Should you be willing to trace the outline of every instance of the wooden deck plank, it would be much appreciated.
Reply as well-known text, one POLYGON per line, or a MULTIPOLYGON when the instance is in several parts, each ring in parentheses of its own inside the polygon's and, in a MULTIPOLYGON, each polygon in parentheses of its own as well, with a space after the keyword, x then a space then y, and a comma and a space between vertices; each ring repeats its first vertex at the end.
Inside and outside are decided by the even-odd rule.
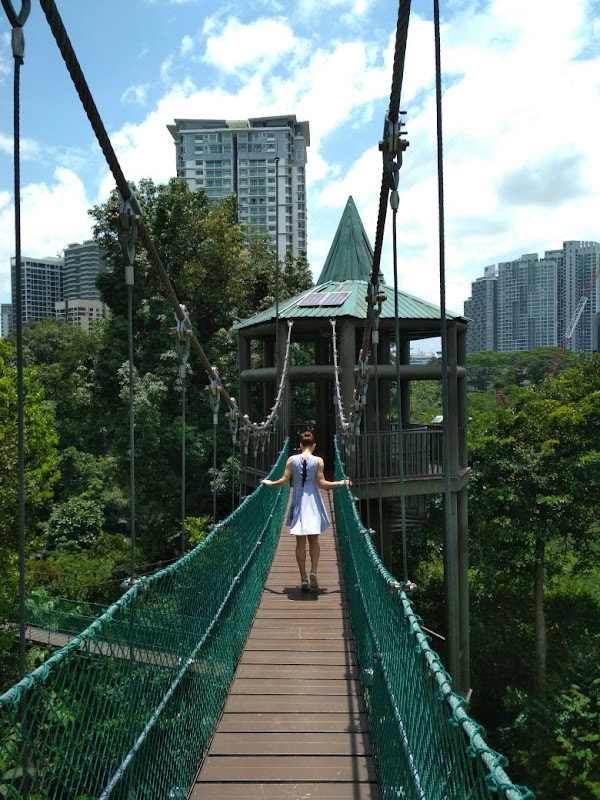
POLYGON ((378 785, 374 782, 357 784, 329 782, 331 783, 279 783, 273 784, 251 783, 237 783, 233 784, 219 783, 207 783, 197 784, 189 800, 382 800, 378 785))
POLYGON ((261 680, 253 678, 248 679, 236 677, 231 687, 230 693, 248 695, 252 694, 269 695, 344 695, 355 694, 359 691, 359 687, 355 681, 347 680, 337 680, 315 679, 306 681, 298 677, 294 678, 272 678, 268 680, 261 680))
POLYGON ((357 664, 355 653, 324 651, 308 652, 304 651, 280 652, 269 650, 245 650, 240 660, 240 664, 270 664, 275 663, 279 665, 297 665, 301 667, 308 665, 353 666, 357 664))
MULTIPOLYGON (((266 664, 256 664, 240 663, 237 670, 236 678, 240 679, 244 678, 264 680, 276 678, 293 678, 299 681, 299 674, 298 665, 266 664)), ((349 666, 323 665, 303 665, 300 680, 304 682, 315 680, 341 680, 356 679, 359 674, 358 668, 349 666)))
POLYGON ((372 755, 371 738, 364 733, 312 732, 274 732, 256 733, 252 736, 242 733, 219 733, 215 736, 211 749, 211 755, 321 755, 372 755))
POLYGON ((279 619, 275 618, 261 616, 256 618, 253 626, 254 630, 262 630, 264 629, 286 631, 292 631, 317 628, 320 631, 328 631, 335 632, 339 631, 348 632, 352 630, 349 622, 334 618, 300 618, 296 620, 292 620, 288 617, 284 617, 279 619))
POLYGON ((288 627, 288 629, 283 629, 279 627, 274 630, 268 627, 264 627, 254 626, 252 638, 286 640, 293 640, 297 639, 302 641, 318 639, 339 640, 353 640, 353 636, 350 631, 341 629, 333 630, 328 630, 316 623, 298 627, 288 627))
POLYGON ((261 638, 257 636, 251 635, 248 639, 246 645, 246 650, 252 650, 273 651, 278 652, 284 649, 288 651, 310 652, 315 651, 326 651, 341 652, 352 651, 353 647, 348 641, 324 639, 316 640, 272 639, 261 638))
POLYGON ((310 776, 313 781, 318 782, 332 781, 339 782, 370 782, 376 780, 376 773, 372 758, 363 756, 215 756, 209 754, 197 782, 230 782, 244 781, 274 782, 278 783, 291 781, 298 782, 310 776))
POLYGON ((359 733, 369 731, 365 713, 338 714, 301 712, 297 713, 284 712, 268 713, 253 712, 255 713, 228 713, 222 716, 216 732, 242 732, 251 734, 265 732, 276 732, 285 734, 291 732, 336 732, 359 733))
POLYGON ((285 695, 277 696, 230 695, 225 706, 225 713, 271 712, 276 713, 286 712, 325 713, 337 713, 344 714, 364 711, 364 703, 362 698, 349 696, 296 695, 290 696, 285 695))

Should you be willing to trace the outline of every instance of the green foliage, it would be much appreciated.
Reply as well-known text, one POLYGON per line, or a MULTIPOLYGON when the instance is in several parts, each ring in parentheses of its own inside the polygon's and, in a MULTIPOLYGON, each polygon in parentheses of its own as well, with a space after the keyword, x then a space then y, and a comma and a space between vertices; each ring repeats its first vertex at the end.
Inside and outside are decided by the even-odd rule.
POLYGON ((434 416, 442 414, 442 406, 441 385, 441 381, 415 381, 411 384, 410 407, 410 419, 411 423, 416 423, 429 424, 434 416))
POLYGON ((199 517, 187 517, 185 523, 185 528, 189 546, 192 548, 194 547, 205 539, 208 533, 208 528, 212 521, 211 515, 204 515, 199 517))
MULTIPOLYGON (((52 497, 52 488, 58 477, 56 469, 57 462, 56 437, 54 431, 52 410, 47 402, 35 370, 26 370, 24 377, 25 488, 26 512, 26 526, 29 536, 33 531, 37 516, 44 513, 52 497)), ((16 371, 14 364, 14 354, 11 344, 5 340, 0 340, 0 462, 3 466, 0 470, 0 547, 10 547, 16 549, 17 543, 16 539, 18 499, 17 402, 16 371)))
POLYGON ((583 684, 572 684, 543 702, 516 688, 508 690, 506 703, 516 711, 516 717, 510 728, 501 731, 501 736, 511 750, 513 763, 518 766, 536 787, 538 798, 568 797, 572 800, 598 800, 600 796, 600 678, 592 678, 583 676, 583 684))
POLYGON ((471 426, 470 451, 473 469, 470 487, 471 645, 474 685, 474 710, 502 748, 522 772, 515 777, 534 787, 539 800, 567 797, 579 800, 597 798, 596 742, 587 738, 598 731, 597 684, 600 633, 598 595, 600 545, 598 541, 600 476, 600 355, 570 359, 574 365, 553 379, 543 376, 538 387, 520 387, 509 411, 499 409, 476 417, 471 426), (542 542, 543 618, 539 617, 539 602, 534 615, 534 576, 542 542), (534 668, 537 659, 546 658, 547 647, 547 697, 540 696, 534 668))
POLYGON ((95 541, 102 531, 104 523, 104 517, 101 506, 97 501, 81 496, 73 496, 59 505, 55 505, 49 519, 44 526, 46 541, 46 548, 52 550, 62 550, 72 552, 77 552, 83 548, 87 548, 95 541))
POLYGON ((44 587, 55 596, 98 603, 111 602, 121 594, 120 583, 129 574, 130 552, 128 540, 121 534, 99 533, 85 548, 81 546, 82 540, 70 540, 66 546, 60 546, 46 554, 43 559, 33 559, 28 562, 28 582, 32 589, 44 587))

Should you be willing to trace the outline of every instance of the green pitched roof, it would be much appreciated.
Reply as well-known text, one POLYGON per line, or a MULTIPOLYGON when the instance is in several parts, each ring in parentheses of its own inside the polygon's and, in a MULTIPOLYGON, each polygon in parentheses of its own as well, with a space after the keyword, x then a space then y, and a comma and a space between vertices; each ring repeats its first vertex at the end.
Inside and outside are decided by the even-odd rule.
MULTIPOLYGON (((367 311, 366 297, 368 290, 368 281, 347 280, 345 281, 331 281, 303 292, 299 295, 281 302, 279 306, 280 319, 327 318, 348 316, 365 319, 367 311), (308 294, 317 293, 345 292, 349 295, 340 306, 303 306, 298 303, 308 294)), ((399 290, 398 297, 399 318, 404 319, 440 319, 440 307, 399 290)), ((235 325, 234 329, 243 329, 275 320, 275 306, 271 307, 235 325)), ((393 287, 383 286, 386 298, 382 305, 381 319, 394 319, 394 296, 393 287)), ((461 315, 447 310, 447 319, 457 318, 461 315)))
POLYGON ((351 195, 347 202, 326 260, 316 285, 318 286, 330 281, 361 280, 369 280, 372 267, 373 251, 351 195))

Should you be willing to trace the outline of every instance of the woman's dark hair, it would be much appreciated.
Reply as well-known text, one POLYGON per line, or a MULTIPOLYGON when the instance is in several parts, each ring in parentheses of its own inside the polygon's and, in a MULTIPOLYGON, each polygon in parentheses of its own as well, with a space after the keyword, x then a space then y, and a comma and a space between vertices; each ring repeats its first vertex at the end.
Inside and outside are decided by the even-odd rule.
POLYGON ((315 437, 311 431, 306 431, 301 434, 299 442, 300 448, 304 448, 309 447, 315 444, 315 437))

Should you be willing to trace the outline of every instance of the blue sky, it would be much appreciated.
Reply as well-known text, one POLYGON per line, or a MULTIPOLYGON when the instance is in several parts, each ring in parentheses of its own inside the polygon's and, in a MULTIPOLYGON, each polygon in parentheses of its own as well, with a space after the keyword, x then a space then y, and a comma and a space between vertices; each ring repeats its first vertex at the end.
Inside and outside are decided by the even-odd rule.
MULTIPOLYGON (((167 180, 175 171, 173 142, 165 127, 176 117, 235 118, 290 112, 310 122, 311 136, 307 167, 309 259, 315 276, 319 273, 348 195, 353 195, 371 239, 374 235, 381 168, 377 148, 390 91, 392 48, 398 5, 390 0, 260 0, 232 4, 200 0, 58 0, 59 9, 127 177, 167 180)), ((448 305, 459 310, 484 265, 561 245, 564 239, 600 239, 599 203, 600 187, 600 9, 597 0, 573 0, 567 7, 551 0, 442 0, 447 236, 448 305)), ((67 243, 90 236, 87 207, 104 199, 113 185, 37 0, 25 28, 26 58, 22 72, 23 252, 33 256, 55 255, 67 243)), ((406 291, 434 302, 438 301, 435 124, 431 2, 413 2, 402 105, 408 112, 408 148, 400 177, 400 284, 406 291)), ((14 251, 12 180, 12 60, 8 25, 2 11, 0 15, 0 301, 10 300, 9 260, 14 251)), ((381 261, 385 276, 391 281, 389 238, 381 261)))

